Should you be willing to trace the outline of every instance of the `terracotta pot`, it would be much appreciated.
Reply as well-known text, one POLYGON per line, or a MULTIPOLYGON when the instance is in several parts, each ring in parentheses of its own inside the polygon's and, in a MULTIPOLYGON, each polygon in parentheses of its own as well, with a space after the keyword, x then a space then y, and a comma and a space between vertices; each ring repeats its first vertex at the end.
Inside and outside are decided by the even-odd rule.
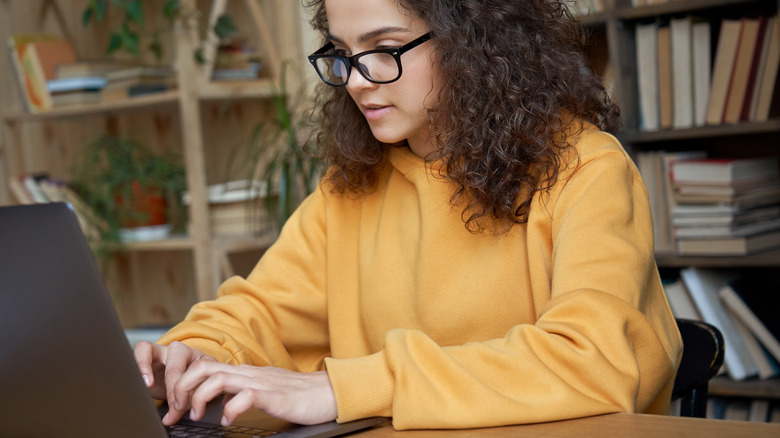
POLYGON ((116 200, 117 204, 123 208, 129 208, 134 214, 120 218, 120 228, 132 228, 167 224, 167 200, 159 191, 153 188, 144 189, 139 182, 135 181, 132 184, 132 198, 130 202, 130 206, 126 207, 125 201, 123 195, 117 195, 116 200))

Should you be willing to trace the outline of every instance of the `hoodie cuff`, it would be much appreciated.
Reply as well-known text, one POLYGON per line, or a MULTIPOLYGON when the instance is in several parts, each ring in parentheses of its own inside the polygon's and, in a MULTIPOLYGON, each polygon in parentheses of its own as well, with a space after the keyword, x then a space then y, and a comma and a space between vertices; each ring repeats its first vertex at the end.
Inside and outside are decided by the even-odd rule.
POLYGON ((349 359, 342 359, 326 358, 325 363, 331 384, 335 393, 338 411, 337 422, 346 422, 368 417, 377 416, 391 417, 394 392, 394 377, 391 371, 387 366, 383 351, 367 356, 349 359))

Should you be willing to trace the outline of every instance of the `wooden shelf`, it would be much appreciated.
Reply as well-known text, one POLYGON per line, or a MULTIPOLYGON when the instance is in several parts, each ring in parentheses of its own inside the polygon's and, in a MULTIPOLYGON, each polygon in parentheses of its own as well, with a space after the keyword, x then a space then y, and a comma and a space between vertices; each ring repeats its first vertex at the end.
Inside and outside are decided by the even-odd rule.
POLYGON ((746 256, 687 256, 656 254, 656 260, 659 267, 675 267, 679 268, 692 266, 712 268, 745 267, 780 267, 780 249, 769 251, 746 256))
POLYGON ((113 102, 92 104, 88 105, 74 105, 55 108, 50 111, 39 113, 32 113, 21 111, 12 111, 3 114, 3 118, 9 122, 25 122, 38 121, 46 119, 59 119, 71 117, 79 117, 93 114, 108 113, 114 113, 143 110, 148 110, 156 106, 172 105, 178 102, 179 98, 179 92, 174 90, 135 97, 113 102))
POLYGON ((717 376, 710 381, 708 392, 710 396, 735 397, 740 397, 762 399, 771 399, 780 400, 780 379, 777 378, 765 380, 754 380, 736 381, 726 376, 717 376))
POLYGON ((660 15, 667 15, 691 12, 730 6, 743 5, 747 3, 761 3, 761 0, 687 0, 683 1, 670 1, 665 3, 636 7, 620 7, 616 9, 615 15, 618 19, 629 20, 634 20, 646 18, 653 18, 660 15))
POLYGON ((667 130, 652 131, 648 132, 632 131, 626 131, 620 135, 621 141, 632 144, 658 142, 674 140, 682 140, 747 135, 771 133, 780 133, 780 119, 772 119, 765 122, 745 122, 737 124, 728 124, 713 126, 699 127, 687 129, 667 130))

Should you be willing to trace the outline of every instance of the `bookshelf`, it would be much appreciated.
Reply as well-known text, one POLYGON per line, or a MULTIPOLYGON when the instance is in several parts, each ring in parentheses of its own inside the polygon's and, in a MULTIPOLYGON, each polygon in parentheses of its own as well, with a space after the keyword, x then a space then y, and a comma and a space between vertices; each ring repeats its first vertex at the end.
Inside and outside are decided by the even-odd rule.
MULTIPOLYGON (((720 19, 776 15, 780 9, 780 0, 670 0, 642 6, 633 6, 640 3, 632 0, 607 0, 602 8, 580 18, 588 33, 590 49, 589 53, 594 69, 600 73, 600 53, 606 49, 612 72, 609 81, 620 106, 624 122, 624 129, 619 135, 620 140, 636 160, 642 152, 702 150, 714 158, 737 157, 780 156, 780 115, 776 112, 777 102, 773 103, 774 111, 766 121, 744 121, 734 124, 708 125, 677 129, 642 130, 636 46, 638 26, 649 23, 660 23, 687 16, 695 16, 711 24, 711 57, 715 56, 720 19), (594 61, 593 53, 599 54, 594 61)), ((780 248, 742 256, 681 256, 672 251, 655 254, 662 275, 677 276, 680 270, 692 266, 708 269, 734 269, 744 272, 756 271, 775 272, 780 265, 780 248)), ((778 377, 767 380, 754 379, 735 381, 726 376, 719 376, 712 381, 709 394, 714 397, 733 397, 747 399, 770 399, 776 405, 780 392, 778 377)), ((780 98, 776 90, 774 99, 780 98)))
MULTIPOLYGON (((5 54, 0 61, 0 204, 12 203, 6 183, 11 176, 35 172, 50 172, 56 177, 65 177, 69 161, 80 145, 110 126, 124 134, 137 135, 159 149, 173 145, 183 155, 190 198, 188 235, 157 241, 129 243, 123 252, 116 255, 117 267, 106 273, 108 283, 117 285, 118 290, 112 290, 124 325, 172 323, 181 319, 194 302, 213 297, 221 280, 227 274, 225 259, 230 251, 267 247, 273 240, 272 235, 253 238, 211 236, 206 186, 224 181, 226 146, 246 142, 252 128, 264 113, 261 108, 274 92, 282 62, 290 60, 302 65, 303 53, 300 23, 303 11, 298 3, 281 0, 202 1, 181 0, 182 12, 170 33, 165 35, 166 62, 175 66, 177 90, 105 103, 66 106, 35 114, 24 112, 12 67, 5 54), (206 37, 200 33, 206 26, 201 20, 212 22, 226 10, 262 54, 264 73, 259 80, 220 82, 210 80, 211 64, 197 64, 193 53, 206 37)), ((62 35, 72 43, 79 59, 98 59, 104 51, 109 25, 81 26, 81 13, 89 2, 63 2, 59 0, 33 0, 22 5, 8 0, 0 0, 0 33, 4 42, 14 33, 47 32, 62 35)), ((144 2, 144 13, 148 20, 159 14, 163 0, 144 2)), ((300 69, 288 68, 288 82, 301 83, 300 69)))

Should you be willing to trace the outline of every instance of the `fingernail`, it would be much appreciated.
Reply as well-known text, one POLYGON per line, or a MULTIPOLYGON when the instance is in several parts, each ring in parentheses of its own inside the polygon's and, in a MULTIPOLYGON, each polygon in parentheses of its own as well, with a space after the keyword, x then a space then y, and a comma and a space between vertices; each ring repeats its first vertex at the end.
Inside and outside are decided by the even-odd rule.
POLYGON ((226 427, 227 426, 231 425, 230 424, 228 420, 224 415, 221 419, 221 425, 226 427))
POLYGON ((147 387, 151 387, 151 380, 150 376, 146 375, 143 375, 142 377, 144 382, 147 387))

